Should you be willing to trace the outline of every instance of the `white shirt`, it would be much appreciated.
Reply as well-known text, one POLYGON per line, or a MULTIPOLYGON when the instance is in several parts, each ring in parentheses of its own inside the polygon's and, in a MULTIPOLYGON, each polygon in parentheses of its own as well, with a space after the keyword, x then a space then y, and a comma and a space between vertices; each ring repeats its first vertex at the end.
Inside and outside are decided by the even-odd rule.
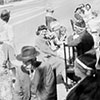
POLYGON ((36 70, 34 70, 30 75, 30 79, 33 80, 36 70))
POLYGON ((5 61, 5 57, 4 53, 2 49, 2 45, 0 45, 0 73, 1 71, 3 62, 5 61))
POLYGON ((7 23, 6 23, 0 19, 0 41, 2 41, 11 45, 14 43, 12 42, 14 37, 13 31, 12 30, 12 26, 11 26, 7 23))

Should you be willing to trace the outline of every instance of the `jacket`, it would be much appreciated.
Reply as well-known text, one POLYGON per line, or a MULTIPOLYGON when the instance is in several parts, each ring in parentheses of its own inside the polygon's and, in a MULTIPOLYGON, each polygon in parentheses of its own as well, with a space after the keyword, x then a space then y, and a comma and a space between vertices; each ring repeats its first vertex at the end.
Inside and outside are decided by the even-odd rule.
POLYGON ((43 63, 37 62, 36 64, 40 67, 36 68, 35 72, 34 77, 31 81, 31 100, 56 100, 56 86, 54 74, 52 69, 51 66, 46 63, 43 63), (40 65, 38 64, 40 63, 40 65))

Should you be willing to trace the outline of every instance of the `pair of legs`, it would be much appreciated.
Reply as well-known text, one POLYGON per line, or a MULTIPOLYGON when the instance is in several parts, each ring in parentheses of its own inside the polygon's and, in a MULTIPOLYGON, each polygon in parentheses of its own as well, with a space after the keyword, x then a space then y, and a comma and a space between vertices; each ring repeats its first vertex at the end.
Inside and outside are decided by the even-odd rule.
MULTIPOLYGON (((2 46, 2 51, 4 52, 4 56, 5 60, 4 62, 6 65, 7 61, 10 61, 12 63, 13 60, 16 60, 15 51, 14 53, 14 48, 10 45, 6 43, 3 43, 2 46)), ((11 67, 10 65, 9 67, 11 67)))
POLYGON ((64 59, 61 58, 57 56, 50 56, 49 58, 45 58, 47 62, 51 65, 52 69, 56 69, 56 76, 61 75, 62 75, 62 76, 64 80, 65 83, 66 81, 66 77, 65 68, 65 64, 64 59))

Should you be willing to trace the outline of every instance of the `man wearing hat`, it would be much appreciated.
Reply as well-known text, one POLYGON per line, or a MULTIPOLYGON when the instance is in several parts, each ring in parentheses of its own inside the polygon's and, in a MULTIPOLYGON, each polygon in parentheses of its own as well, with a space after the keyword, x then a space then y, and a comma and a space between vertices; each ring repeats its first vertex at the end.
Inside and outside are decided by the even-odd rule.
MULTIPOLYGON (((32 93, 30 94, 30 100, 57 100, 55 99, 56 98, 56 92, 55 92, 55 88, 56 86, 55 86, 56 84, 55 84, 54 74, 51 67, 48 63, 44 63, 40 61, 37 61, 37 56, 40 54, 33 46, 24 46, 21 51, 21 54, 17 55, 17 60, 22 61, 23 62, 23 66, 21 68, 24 73, 27 73, 29 75, 29 79, 30 79, 30 88, 28 88, 28 89, 30 89, 30 93, 32 93)), ((27 87, 25 88, 25 86, 24 86, 26 83, 23 83, 23 85, 22 85, 22 89, 25 89, 26 91, 27 87), (24 87, 24 88, 23 88, 24 87)), ((25 93, 25 94, 27 94, 27 90, 26 93, 25 92, 24 90, 22 90, 23 91, 23 94, 25 93)), ((25 99, 26 100, 26 99, 25 99)), ((27 100, 28 100, 28 99, 27 100)))
POLYGON ((77 54, 78 56, 85 53, 86 52, 93 48, 94 44, 94 42, 93 37, 89 34, 91 33, 88 33, 87 29, 86 31, 86 26, 84 21, 82 22, 74 22, 74 28, 75 32, 74 35, 69 36, 68 39, 68 45, 71 46, 75 46, 77 50, 77 54))

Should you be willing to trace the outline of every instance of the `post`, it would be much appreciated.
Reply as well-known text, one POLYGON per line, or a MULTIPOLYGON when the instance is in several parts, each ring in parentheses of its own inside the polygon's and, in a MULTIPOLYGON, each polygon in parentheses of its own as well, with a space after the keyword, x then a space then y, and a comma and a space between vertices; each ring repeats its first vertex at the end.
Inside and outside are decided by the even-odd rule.
MULTIPOLYGON (((65 66, 65 71, 66 75, 65 73, 66 77, 65 75, 66 79, 66 86, 68 82, 67 77, 67 69, 68 69, 67 65, 66 52, 66 47, 65 49, 66 44, 64 43, 63 42, 64 50, 64 54, 65 66)), ((68 89, 67 90, 68 92, 68 89)))

